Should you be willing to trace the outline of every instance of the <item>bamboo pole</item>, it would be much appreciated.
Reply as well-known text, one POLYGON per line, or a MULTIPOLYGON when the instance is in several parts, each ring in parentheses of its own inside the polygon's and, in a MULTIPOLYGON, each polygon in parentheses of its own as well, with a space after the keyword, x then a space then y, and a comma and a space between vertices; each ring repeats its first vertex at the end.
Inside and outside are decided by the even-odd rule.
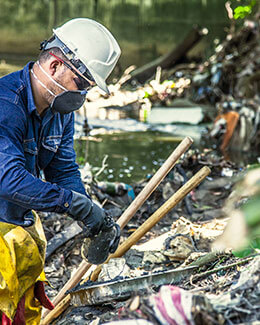
MULTIPOLYGON (((114 254, 110 255, 105 264, 112 258, 117 258, 122 256, 137 242, 156 224, 172 209, 194 188, 206 177, 208 176, 211 171, 209 167, 204 166, 188 181, 175 193, 157 210, 130 236, 120 245, 114 254)), ((102 265, 98 265, 91 275, 91 280, 96 281, 100 272, 102 268, 102 265)))
MULTIPOLYGON (((193 189, 199 184, 200 184, 203 179, 208 176, 211 171, 209 167, 204 166, 186 183, 175 193, 157 210, 130 236, 120 245, 115 253, 109 256, 109 257, 105 263, 107 263, 111 258, 115 258, 120 257, 123 255, 138 241, 157 223, 173 208, 193 189)), ((55 309, 48 314, 41 323, 41 325, 48 325, 51 321, 59 316, 68 306, 70 302, 70 295, 68 294, 55 308, 55 309)), ((94 281, 96 280, 102 268, 102 265, 98 265, 91 275, 91 280, 94 281)))
MULTIPOLYGON (((154 175, 144 188, 117 221, 122 230, 124 227, 134 215, 141 206, 146 200, 153 192, 158 186, 165 177, 174 166, 183 153, 190 147, 193 141, 190 137, 185 137, 154 175)), ((65 296, 67 291, 74 287, 79 283, 84 275, 89 269, 92 266, 83 259, 75 273, 71 278, 64 286, 57 295, 52 302, 55 306, 59 304, 65 296)), ((41 325, 48 324, 46 321, 51 317, 46 318, 48 314, 54 315, 56 312, 56 306, 55 309, 51 311, 45 309, 43 313, 42 318, 41 325)))

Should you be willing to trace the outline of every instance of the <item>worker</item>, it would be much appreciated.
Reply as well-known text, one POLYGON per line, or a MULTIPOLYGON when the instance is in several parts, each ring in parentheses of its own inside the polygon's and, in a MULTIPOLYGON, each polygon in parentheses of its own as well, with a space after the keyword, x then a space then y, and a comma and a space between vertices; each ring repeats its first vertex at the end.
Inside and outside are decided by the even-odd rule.
POLYGON ((106 80, 116 65, 121 52, 118 43, 108 29, 96 21, 85 18, 75 18, 53 30, 52 38, 41 43, 41 50, 37 62, 30 62, 21 70, 0 78, 0 248, 0 317, 2 324, 36 324, 40 322, 42 305, 50 309, 54 307, 45 294, 43 283, 47 281, 44 272, 44 260, 46 241, 40 220, 36 211, 64 213, 78 221, 82 225, 87 237, 92 237, 98 235, 106 219, 106 212, 88 196, 81 181, 73 147, 74 119, 74 111, 81 107, 90 88, 96 85, 109 94, 106 80))

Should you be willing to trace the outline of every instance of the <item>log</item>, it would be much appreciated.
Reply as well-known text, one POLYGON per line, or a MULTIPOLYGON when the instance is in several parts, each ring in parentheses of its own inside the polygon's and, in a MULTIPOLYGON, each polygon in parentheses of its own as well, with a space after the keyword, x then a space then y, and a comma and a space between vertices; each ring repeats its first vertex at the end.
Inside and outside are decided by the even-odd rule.
POLYGON ((76 221, 74 221, 71 225, 67 227, 61 232, 57 234, 48 241, 46 249, 46 260, 49 258, 54 251, 63 245, 68 241, 76 236, 82 232, 82 228, 80 227, 76 221))
MULTIPOLYGON (((226 254, 219 252, 210 252, 199 258, 188 266, 178 268, 171 270, 161 271, 133 278, 127 278, 112 280, 90 284, 84 284, 77 288, 72 289, 70 293, 71 297, 71 304, 77 307, 89 305, 96 305, 116 300, 119 300, 129 298, 134 292, 138 294, 139 290, 142 294, 151 292, 151 286, 156 287, 163 285, 170 284, 176 285, 193 274, 195 270, 215 261, 226 254)), ((207 275, 208 270, 206 273, 196 274, 194 277, 207 275)), ((212 273, 212 270, 208 271, 212 273)))
POLYGON ((169 52, 164 55, 145 65, 137 69, 130 73, 131 77, 125 82, 128 83, 134 79, 142 83, 143 83, 154 75, 158 66, 159 66, 163 69, 168 69, 181 62, 183 58, 191 48, 201 40, 203 36, 207 35, 208 31, 206 28, 202 28, 196 25, 192 29, 184 39, 179 45, 173 47, 169 52))

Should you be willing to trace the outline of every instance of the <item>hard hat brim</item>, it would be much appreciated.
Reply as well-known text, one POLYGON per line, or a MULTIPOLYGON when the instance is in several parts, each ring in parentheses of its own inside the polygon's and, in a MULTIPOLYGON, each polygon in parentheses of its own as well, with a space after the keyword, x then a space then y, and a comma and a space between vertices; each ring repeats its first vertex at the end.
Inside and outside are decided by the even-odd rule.
POLYGON ((106 93, 106 94, 110 95, 110 92, 106 83, 103 79, 99 77, 99 75, 94 72, 96 71, 93 71, 90 67, 89 70, 95 81, 98 87, 106 93))

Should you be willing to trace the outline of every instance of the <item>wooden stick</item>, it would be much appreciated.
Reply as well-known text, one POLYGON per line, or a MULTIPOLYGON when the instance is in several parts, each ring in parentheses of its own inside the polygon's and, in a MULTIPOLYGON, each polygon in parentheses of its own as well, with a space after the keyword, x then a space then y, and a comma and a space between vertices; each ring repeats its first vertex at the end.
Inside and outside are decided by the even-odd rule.
POLYGON ((64 299, 59 302, 52 311, 49 312, 43 320, 41 320, 40 325, 46 325, 50 324, 52 320, 58 317, 61 313, 67 309, 70 304, 70 302, 71 298, 69 294, 67 295, 66 295, 64 299))
MULTIPOLYGON (((139 194, 117 221, 121 228, 122 229, 134 215, 141 206, 145 201, 153 192, 173 167, 178 160, 181 156, 191 145, 193 141, 190 137, 186 137, 175 149, 172 153, 139 194)), ((92 265, 83 260, 80 264, 74 275, 71 278, 60 291, 53 301, 52 301, 55 306, 66 296, 66 292, 78 284, 81 280, 84 275, 89 269, 92 265)), ((47 324, 44 318, 50 313, 55 316, 56 310, 56 306, 55 309, 51 311, 47 310, 43 312, 41 324, 47 324)))
MULTIPOLYGON (((108 259, 105 263, 107 263, 111 258, 115 258, 123 256, 133 245, 137 242, 156 224, 174 207, 194 188, 207 176, 208 176, 211 171, 209 167, 206 166, 202 168, 174 194, 157 210, 130 236, 120 245, 114 254, 110 255, 108 259)), ((91 280, 96 281, 99 274, 102 268, 102 265, 98 265, 91 275, 91 280)))
POLYGON ((115 253, 110 257, 120 257, 123 255, 138 241, 155 225, 172 209, 193 189, 199 184, 200 184, 203 179, 209 175, 211 171, 209 167, 204 166, 174 194, 158 209, 126 240, 120 245, 115 253))
MULTIPOLYGON (((206 166, 198 172, 186 183, 175 193, 173 194, 171 198, 166 201, 159 209, 155 211, 153 215, 148 218, 137 230, 122 243, 114 254, 109 256, 109 257, 105 263, 106 263, 112 258, 120 257, 123 255, 139 240, 157 223, 173 208, 194 188, 210 173, 210 169, 206 166)), ((66 304, 68 305, 70 301, 70 295, 67 295, 62 301, 53 311, 49 313, 41 323, 43 325, 47 325, 51 321, 57 317, 65 310, 64 305, 66 304)), ((102 265, 99 265, 93 272, 91 278, 92 282, 96 280, 102 268, 102 265)))
MULTIPOLYGON (((173 208, 194 188, 210 173, 210 169, 206 166, 198 172, 174 194, 157 210, 130 236, 119 246, 116 252, 107 259, 106 263, 112 258, 120 257, 123 255, 138 241, 157 223, 173 208)), ((42 325, 46 325, 63 312, 67 307, 70 301, 70 295, 67 295, 55 309, 55 313, 51 312, 46 316, 43 322, 41 322, 42 325)), ((96 280, 102 268, 102 265, 98 265, 91 275, 91 280, 94 281, 96 280)))

